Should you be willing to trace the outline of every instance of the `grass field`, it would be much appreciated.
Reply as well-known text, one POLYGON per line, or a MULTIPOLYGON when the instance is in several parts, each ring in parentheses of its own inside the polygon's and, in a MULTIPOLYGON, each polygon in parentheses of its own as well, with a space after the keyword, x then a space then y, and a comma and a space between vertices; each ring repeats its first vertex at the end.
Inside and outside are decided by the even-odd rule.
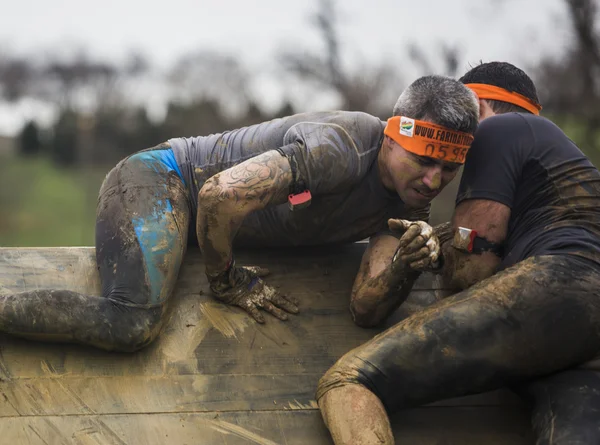
POLYGON ((1 157, 0 162, 0 246, 60 246, 93 245, 95 213, 97 194, 102 181, 109 168, 79 170, 57 169, 48 161, 42 158, 28 159, 13 157, 1 157))

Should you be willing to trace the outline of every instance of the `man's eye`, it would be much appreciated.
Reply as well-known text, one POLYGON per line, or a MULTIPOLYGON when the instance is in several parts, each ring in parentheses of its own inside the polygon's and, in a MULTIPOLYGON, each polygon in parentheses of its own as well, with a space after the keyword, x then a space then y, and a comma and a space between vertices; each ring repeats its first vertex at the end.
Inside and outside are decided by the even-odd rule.
POLYGON ((435 161, 429 158, 421 157, 417 157, 417 161, 420 165, 425 166, 429 166, 435 164, 435 161))
POLYGON ((442 169, 446 172, 452 173, 457 171, 460 167, 460 165, 456 165, 452 164, 453 165, 445 165, 442 169))

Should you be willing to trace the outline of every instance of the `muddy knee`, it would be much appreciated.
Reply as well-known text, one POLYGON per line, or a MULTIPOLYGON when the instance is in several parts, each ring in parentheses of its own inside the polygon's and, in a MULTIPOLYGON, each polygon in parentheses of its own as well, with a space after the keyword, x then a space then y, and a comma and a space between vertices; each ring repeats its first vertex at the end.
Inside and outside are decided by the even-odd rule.
POLYGON ((144 309, 146 308, 127 308, 126 311, 130 313, 128 317, 123 317, 117 323, 113 323, 112 329, 114 333, 113 344, 113 350, 127 352, 133 352, 143 348, 151 343, 158 335, 162 326, 162 310, 158 308, 144 309))
POLYGON ((317 402, 328 392, 333 389, 359 385, 367 389, 377 396, 381 400, 383 400, 382 395, 378 390, 376 385, 372 385, 374 376, 375 368, 364 362, 354 355, 351 351, 338 360, 321 378, 318 384, 316 396, 317 402))

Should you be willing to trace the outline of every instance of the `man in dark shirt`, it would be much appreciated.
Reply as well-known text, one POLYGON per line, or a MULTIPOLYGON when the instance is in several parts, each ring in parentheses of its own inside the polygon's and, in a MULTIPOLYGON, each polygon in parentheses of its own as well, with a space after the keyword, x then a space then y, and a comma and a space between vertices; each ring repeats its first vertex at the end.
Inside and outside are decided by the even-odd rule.
POLYGON ((394 443, 386 412, 447 398, 481 392, 508 385, 515 385, 533 401, 533 425, 539 444, 600 444, 600 374, 584 364, 600 352, 600 173, 566 135, 550 121, 538 116, 540 108, 533 82, 526 74, 511 64, 494 62, 473 68, 461 80, 479 96, 481 121, 465 165, 452 224, 453 240, 443 244, 444 274, 454 288, 466 289, 405 320, 343 357, 320 381, 318 392, 319 405, 336 444, 389 444, 394 443))

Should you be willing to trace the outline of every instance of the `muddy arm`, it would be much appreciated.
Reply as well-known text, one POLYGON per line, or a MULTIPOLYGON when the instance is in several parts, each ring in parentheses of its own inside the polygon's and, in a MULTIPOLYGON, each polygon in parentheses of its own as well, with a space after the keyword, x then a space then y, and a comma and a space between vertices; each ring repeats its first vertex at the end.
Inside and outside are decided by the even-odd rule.
POLYGON ((396 267, 392 264, 392 258, 398 246, 398 239, 391 235, 381 234, 371 238, 367 249, 363 255, 359 269, 352 290, 350 308, 354 321, 358 325, 364 327, 372 327, 380 323, 407 298, 419 273, 396 267))
MULTIPOLYGON (((491 200, 474 199, 461 202, 456 208, 453 217, 452 226, 455 230, 459 226, 476 230, 480 236, 486 238, 488 241, 501 244, 506 238, 511 210, 508 206, 491 200)), ((444 282, 451 289, 465 289, 480 281, 489 277, 495 273, 501 260, 498 256, 490 252, 484 252, 480 254, 471 254, 457 250, 451 246, 451 238, 442 245, 444 260, 444 282)))
MULTIPOLYGON (((355 323, 360 326, 367 327, 374 326, 380 323, 390 314, 405 301, 412 289, 413 285, 420 273, 392 266, 392 258, 398 246, 398 240, 395 236, 382 234, 371 238, 368 247, 363 256, 352 290, 350 307, 355 323)), ((447 222, 434 227, 434 232, 442 244, 451 238, 452 232, 451 222, 447 222)))
POLYGON ((276 151, 269 151, 219 173, 207 180, 198 195, 197 235, 202 252, 205 258, 207 274, 217 274, 227 269, 232 257, 232 242, 244 219, 249 213, 269 206, 284 203, 287 198, 292 176, 288 160, 276 151))

